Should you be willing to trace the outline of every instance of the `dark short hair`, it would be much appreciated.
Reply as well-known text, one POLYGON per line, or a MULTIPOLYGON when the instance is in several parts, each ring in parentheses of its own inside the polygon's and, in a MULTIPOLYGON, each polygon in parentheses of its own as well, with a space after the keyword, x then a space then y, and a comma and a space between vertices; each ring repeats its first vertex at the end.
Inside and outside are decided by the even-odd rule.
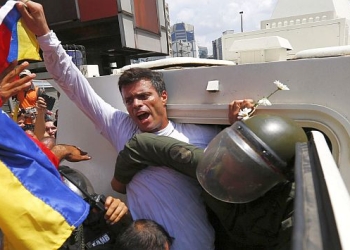
POLYGON ((33 132, 34 132, 34 124, 25 124, 25 125, 22 129, 25 131, 29 130, 33 132))
POLYGON ((122 88, 127 85, 132 84, 141 80, 147 80, 151 81, 152 85, 156 90, 159 95, 161 95, 163 91, 166 91, 165 83, 164 82, 162 73, 155 71, 153 71, 147 68, 140 68, 137 67, 126 70, 123 73, 120 77, 118 83, 120 93, 122 89, 122 88))
POLYGON ((25 115, 26 112, 25 109, 19 109, 17 114, 17 118, 18 118, 23 115, 25 115))
POLYGON ((136 220, 129 225, 124 232, 123 232, 118 236, 114 250, 164 250, 166 242, 170 247, 173 241, 173 239, 164 228, 153 220, 145 219, 140 219, 136 220))

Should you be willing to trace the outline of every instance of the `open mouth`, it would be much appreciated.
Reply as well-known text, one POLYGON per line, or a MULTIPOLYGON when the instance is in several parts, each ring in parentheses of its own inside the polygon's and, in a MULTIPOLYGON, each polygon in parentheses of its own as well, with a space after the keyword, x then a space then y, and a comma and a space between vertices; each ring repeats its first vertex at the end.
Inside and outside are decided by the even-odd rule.
POLYGON ((149 118, 150 114, 148 113, 144 113, 137 116, 137 118, 141 121, 143 121, 149 118))

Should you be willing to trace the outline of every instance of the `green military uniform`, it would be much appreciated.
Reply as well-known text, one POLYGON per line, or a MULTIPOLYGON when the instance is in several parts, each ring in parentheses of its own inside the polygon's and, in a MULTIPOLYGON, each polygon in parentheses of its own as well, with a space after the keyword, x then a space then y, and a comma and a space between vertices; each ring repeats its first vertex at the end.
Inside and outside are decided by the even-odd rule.
POLYGON ((168 166, 182 173, 191 177, 196 178, 196 167, 203 154, 203 149, 197 147, 167 136, 157 136, 153 134, 143 133, 134 136, 125 146, 123 150, 119 154, 116 163, 114 177, 123 184, 129 183, 135 174, 139 171, 151 165, 154 166, 168 166))
MULTIPOLYGON (((294 185, 290 182, 286 181, 277 185, 263 196, 251 202, 238 204, 224 202, 216 199, 203 190, 203 198, 206 204, 210 209, 216 220, 213 224, 216 229, 217 235, 217 249, 288 249, 292 227, 291 218, 293 211, 294 185), (225 237, 220 239, 221 236, 225 237)), ((194 146, 169 137, 156 135, 147 133, 143 133, 134 136, 126 145, 124 149, 120 152, 116 162, 114 178, 123 183, 127 184, 137 172, 150 165, 155 166, 165 166, 170 167, 182 173, 191 177, 196 178, 196 167, 199 161, 203 156, 203 150, 194 146)))

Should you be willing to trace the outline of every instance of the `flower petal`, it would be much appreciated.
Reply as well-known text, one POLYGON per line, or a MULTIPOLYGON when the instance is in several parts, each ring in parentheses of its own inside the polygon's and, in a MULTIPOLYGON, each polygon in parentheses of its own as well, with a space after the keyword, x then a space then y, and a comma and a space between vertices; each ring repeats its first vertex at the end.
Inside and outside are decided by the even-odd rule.
POLYGON ((277 86, 278 89, 283 90, 290 90, 287 85, 284 84, 277 80, 273 83, 277 86))
POLYGON ((265 97, 263 98, 258 101, 258 105, 269 106, 271 106, 273 104, 265 97))
POLYGON ((250 117, 249 116, 249 115, 252 110, 251 108, 244 108, 243 110, 241 109, 238 114, 238 119, 242 119, 244 120, 250 117))

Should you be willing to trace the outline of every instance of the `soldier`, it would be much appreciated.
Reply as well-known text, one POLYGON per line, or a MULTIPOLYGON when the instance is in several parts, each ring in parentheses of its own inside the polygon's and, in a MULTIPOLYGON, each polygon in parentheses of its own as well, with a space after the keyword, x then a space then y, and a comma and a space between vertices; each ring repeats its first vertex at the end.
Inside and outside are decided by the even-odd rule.
POLYGON ((215 223, 222 229, 217 228, 217 249, 267 249, 281 249, 288 248, 291 238, 294 190, 293 175, 293 163, 295 152, 295 143, 308 141, 305 132, 291 119, 284 117, 268 115, 256 115, 246 120, 235 122, 232 126, 225 129, 215 137, 204 151, 197 147, 182 142, 175 139, 151 134, 139 134, 132 138, 118 156, 115 168, 115 178, 124 183, 128 183, 139 170, 148 166, 167 166, 175 169, 198 180, 204 190, 203 195, 204 201, 213 213, 217 220, 215 223))

